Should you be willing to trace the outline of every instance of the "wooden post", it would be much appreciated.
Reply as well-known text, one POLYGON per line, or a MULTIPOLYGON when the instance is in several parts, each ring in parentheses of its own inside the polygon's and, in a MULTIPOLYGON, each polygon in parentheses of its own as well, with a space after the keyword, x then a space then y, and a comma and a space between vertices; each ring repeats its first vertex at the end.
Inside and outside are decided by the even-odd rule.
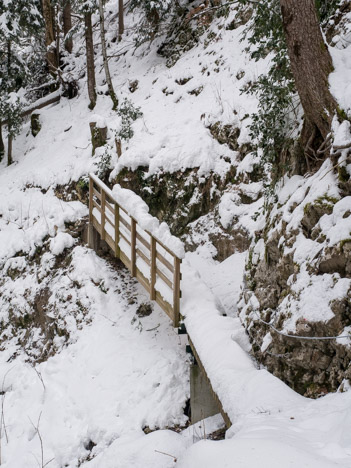
POLYGON ((134 278, 136 275, 136 222, 132 217, 131 219, 131 274, 134 278))
POLYGON ((93 222, 93 181, 91 177, 89 179, 89 223, 92 224, 93 222))
POLYGON ((101 189, 101 236, 102 240, 105 240, 105 227, 106 209, 106 195, 103 189, 101 189))
POLYGON ((181 261, 178 257, 174 256, 174 263, 173 286, 173 314, 174 312, 173 323, 174 327, 178 327, 179 326, 180 314, 180 277, 181 279, 180 271, 180 267, 181 261))
POLYGON ((150 239, 151 243, 150 260, 151 260, 150 267, 150 300, 155 300, 156 298, 155 284, 156 280, 156 241, 155 239, 152 235, 150 239))
POLYGON ((116 202, 115 205, 115 227, 115 256, 118 258, 120 258, 120 251, 119 242, 120 238, 119 231, 119 206, 116 202))

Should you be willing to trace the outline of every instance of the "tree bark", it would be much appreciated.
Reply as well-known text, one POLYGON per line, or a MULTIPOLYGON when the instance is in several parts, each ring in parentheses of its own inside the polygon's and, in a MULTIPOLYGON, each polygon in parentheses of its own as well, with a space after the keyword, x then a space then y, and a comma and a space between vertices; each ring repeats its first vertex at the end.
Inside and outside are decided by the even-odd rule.
POLYGON ((311 139, 310 143, 317 138, 325 140, 331 128, 332 119, 337 108, 337 104, 329 89, 328 77, 333 68, 332 60, 322 35, 315 5, 315 0, 280 0, 283 24, 293 76, 305 115, 306 122, 302 138, 304 147, 311 139), (314 132, 316 137, 310 139, 314 132))
POLYGON ((104 24, 104 19, 103 0, 99 0, 100 27, 101 40, 102 48, 103 61, 104 65, 106 80, 110 96, 113 103, 113 110, 116 110, 118 106, 118 100, 114 90, 111 78, 109 69, 108 62, 106 47, 105 31, 104 24))
POLYGON ((51 75, 56 76, 58 65, 57 57, 55 47, 55 42, 54 25, 51 5, 50 0, 42 0, 42 4, 44 20, 45 24, 45 38, 46 46, 47 50, 46 55, 49 71, 51 75))
POLYGON ((0 162, 1 162, 5 152, 5 148, 2 135, 2 125, 0 121, 0 162))
POLYGON ((8 149, 7 160, 7 164, 8 166, 12 164, 13 163, 12 154, 12 146, 13 138, 11 134, 10 133, 10 126, 8 126, 8 133, 9 131, 8 138, 8 149))
POLYGON ((69 31, 70 31, 72 27, 71 6, 71 2, 70 0, 66 0, 66 1, 63 8, 63 29, 65 40, 65 48, 68 53, 72 53, 73 46, 73 42, 72 37, 68 38, 66 37, 69 31))
POLYGON ((89 12, 84 14, 85 26, 86 55, 87 77, 88 93, 90 101, 89 108, 92 109, 96 106, 96 86, 95 75, 94 52, 92 24, 91 13, 89 12))
POLYGON ((124 5, 123 4, 123 0, 119 0, 118 6, 119 4, 118 17, 118 41, 121 41, 123 33, 124 33, 124 13, 123 9, 124 5))

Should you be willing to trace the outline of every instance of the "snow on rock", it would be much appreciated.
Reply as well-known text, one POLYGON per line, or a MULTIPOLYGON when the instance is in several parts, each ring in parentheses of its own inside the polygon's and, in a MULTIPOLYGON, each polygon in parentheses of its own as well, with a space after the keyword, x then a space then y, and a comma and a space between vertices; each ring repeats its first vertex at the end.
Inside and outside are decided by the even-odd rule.
POLYGON ((183 258, 185 253, 183 243, 176 237, 171 234, 168 226, 165 222, 160 223, 157 219, 149 214, 149 208, 145 202, 140 197, 130 190, 121 188, 118 184, 114 186, 112 192, 113 196, 118 203, 128 212, 129 216, 133 217, 138 223, 141 228, 149 232, 157 239, 172 251, 178 258, 183 258))
POLYGON ((74 244, 74 239, 70 234, 62 232, 60 232, 51 240, 50 245, 50 250, 53 255, 58 255, 62 253, 66 248, 71 248, 74 244))

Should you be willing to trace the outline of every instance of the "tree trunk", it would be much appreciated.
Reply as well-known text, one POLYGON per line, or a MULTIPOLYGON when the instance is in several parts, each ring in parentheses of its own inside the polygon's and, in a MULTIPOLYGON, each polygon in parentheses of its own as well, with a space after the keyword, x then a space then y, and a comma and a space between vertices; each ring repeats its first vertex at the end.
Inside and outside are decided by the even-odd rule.
POLYGON ((332 60, 322 35, 315 5, 315 0, 280 0, 283 23, 291 66, 296 86, 306 118, 305 127, 303 134, 305 148, 309 139, 311 144, 317 138, 325 140, 331 128, 331 124, 337 104, 329 89, 328 77, 333 68, 332 60))
POLYGON ((118 6, 119 4, 118 17, 118 41, 121 41, 123 33, 124 33, 124 17, 123 4, 123 0, 119 0, 118 6))
POLYGON ((12 164, 13 163, 12 154, 12 144, 13 140, 12 136, 10 132, 10 126, 8 126, 8 133, 9 131, 8 138, 8 147, 7 164, 8 166, 12 164))
POLYGON ((91 13, 89 12, 84 14, 85 24, 86 55, 87 77, 88 93, 90 101, 89 108, 92 109, 96 106, 96 85, 95 76, 94 53, 93 39, 92 24, 91 13))
POLYGON ((5 148, 2 135, 2 125, 0 120, 0 163, 2 160, 5 152, 5 148))
POLYGON ((56 53, 55 48, 55 38, 52 11, 50 0, 42 0, 43 13, 45 24, 45 41, 47 50, 46 54, 49 71, 51 75, 56 76, 58 65, 56 53))
POLYGON ((72 37, 66 38, 67 34, 68 34, 72 27, 71 8, 71 2, 70 0, 66 0, 66 1, 63 8, 63 29, 65 40, 65 48, 68 53, 72 53, 73 43, 72 37))
POLYGON ((106 80, 110 96, 113 103, 113 110, 116 110, 118 106, 118 100, 114 90, 110 74, 107 55, 106 46, 105 34, 104 21, 103 0, 99 0, 100 27, 101 38, 102 50, 103 60, 105 72, 106 80))

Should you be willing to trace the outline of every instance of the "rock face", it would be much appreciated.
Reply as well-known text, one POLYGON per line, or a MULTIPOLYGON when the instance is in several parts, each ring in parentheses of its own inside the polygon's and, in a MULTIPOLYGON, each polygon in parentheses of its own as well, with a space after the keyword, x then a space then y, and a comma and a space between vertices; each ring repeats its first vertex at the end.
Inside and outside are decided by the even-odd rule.
POLYGON ((321 183, 321 174, 325 173, 326 163, 316 175, 309 179, 296 178, 296 190, 291 189, 287 198, 271 204, 264 231, 257 233, 256 241, 251 246, 246 267, 246 288, 243 292, 239 308, 240 316, 252 343, 252 351, 256 359, 266 366, 268 370, 305 396, 314 397, 337 389, 344 379, 351 379, 351 339, 314 339, 320 337, 349 336, 351 329, 351 232, 351 192, 345 189, 345 183, 330 171, 328 184, 321 183))
POLYGON ((159 219, 168 223, 173 234, 178 236, 184 234, 188 225, 213 209, 219 201, 221 192, 225 189, 226 185, 234 181, 236 172, 234 167, 229 171, 224 179, 215 174, 206 177, 199 177, 196 169, 173 173, 162 173, 146 178, 148 167, 140 167, 135 171, 123 170, 119 173, 115 182, 119 184, 124 188, 130 189, 142 197, 144 201, 148 204, 151 214, 159 219))

